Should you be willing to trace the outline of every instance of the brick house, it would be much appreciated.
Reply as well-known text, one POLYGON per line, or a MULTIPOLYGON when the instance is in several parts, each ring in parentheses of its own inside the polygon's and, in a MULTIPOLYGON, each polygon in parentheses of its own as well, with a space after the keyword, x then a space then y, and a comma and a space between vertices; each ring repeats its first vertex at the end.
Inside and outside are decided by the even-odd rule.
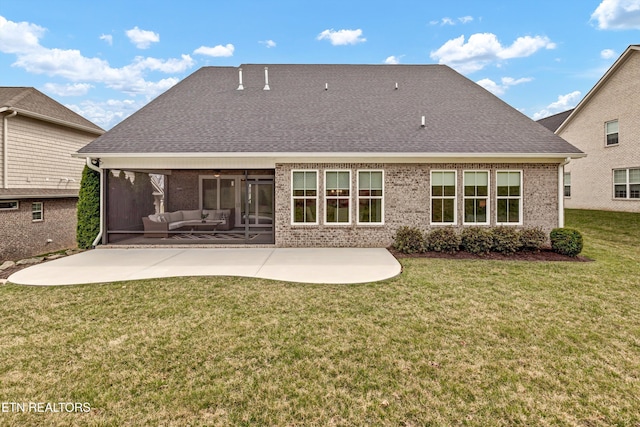
POLYGON ((76 204, 84 160, 71 157, 73 153, 103 133, 102 129, 32 87, 0 87, 0 132, 2 136, 0 143, 0 260, 12 260, 76 246, 76 204))
POLYGON ((102 243, 130 242, 159 244, 173 242, 265 243, 283 247, 314 246, 336 247, 389 245, 397 228, 406 225, 424 228, 507 225, 517 227, 540 227, 547 231, 563 224, 562 168, 567 159, 584 156, 582 152, 445 65, 244 65, 240 67, 203 67, 75 154, 92 160, 102 172, 103 214, 102 243), (170 229, 158 239, 145 238, 144 218, 181 225, 172 214, 179 213, 179 219, 210 209, 224 210, 233 218, 231 230, 170 229), (124 219, 122 211, 133 213, 124 219))
POLYGON ((640 212, 640 120, 640 45, 631 45, 624 52, 574 109, 564 113, 566 118, 558 123, 545 123, 561 137, 589 155, 571 162, 565 166, 565 206, 569 208, 640 212))

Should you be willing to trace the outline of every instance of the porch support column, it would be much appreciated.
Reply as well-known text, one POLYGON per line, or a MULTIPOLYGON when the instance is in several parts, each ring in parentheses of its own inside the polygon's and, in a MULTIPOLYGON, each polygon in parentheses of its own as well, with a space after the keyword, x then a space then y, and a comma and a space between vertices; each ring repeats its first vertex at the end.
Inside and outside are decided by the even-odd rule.
POLYGON ((249 205, 250 207, 249 201, 251 197, 250 188, 248 177, 248 170, 244 170, 245 180, 245 195, 246 193, 245 202, 245 208, 244 212, 245 212, 244 218, 245 232, 245 244, 248 244, 249 240, 249 205))

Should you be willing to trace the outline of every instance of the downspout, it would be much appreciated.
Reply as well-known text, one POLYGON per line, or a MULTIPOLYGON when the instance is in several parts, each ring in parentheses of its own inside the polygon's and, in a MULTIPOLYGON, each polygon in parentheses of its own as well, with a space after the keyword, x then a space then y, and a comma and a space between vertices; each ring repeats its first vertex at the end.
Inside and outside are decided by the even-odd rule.
POLYGON ((8 111, 12 111, 11 113, 3 117, 3 189, 9 189, 8 182, 8 119, 13 117, 17 115, 17 111, 11 110, 5 107, 0 112, 8 111))
MULTIPOLYGON (((98 244, 102 238, 103 232, 103 203, 104 191, 103 174, 103 170, 97 166, 93 164, 91 158, 87 157, 86 162, 87 167, 99 173, 100 179, 100 205, 99 232, 92 244, 92 247, 95 248, 98 244)), ((97 161, 99 166, 99 159, 98 161, 97 161)))
POLYGON ((563 162, 559 164, 558 169, 558 213, 559 214, 558 221, 558 227, 563 229, 564 225, 564 166, 568 164, 572 160, 568 156, 563 162))

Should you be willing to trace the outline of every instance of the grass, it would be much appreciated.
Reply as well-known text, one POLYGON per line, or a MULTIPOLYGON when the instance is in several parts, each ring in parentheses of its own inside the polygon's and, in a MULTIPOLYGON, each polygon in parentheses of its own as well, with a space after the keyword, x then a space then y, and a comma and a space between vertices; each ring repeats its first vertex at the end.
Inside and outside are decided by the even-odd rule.
POLYGON ((391 425, 408 426, 441 425, 640 426, 640 214, 567 211, 567 226, 579 229, 585 237, 585 255, 596 261, 588 263, 551 263, 472 260, 402 259, 404 271, 400 277, 380 283, 357 285, 307 285, 239 278, 186 278, 47 288, 7 285, 0 287, 0 394, 2 402, 88 402, 92 409, 87 413, 0 413, 0 425, 178 426, 189 425, 336 425, 391 425))

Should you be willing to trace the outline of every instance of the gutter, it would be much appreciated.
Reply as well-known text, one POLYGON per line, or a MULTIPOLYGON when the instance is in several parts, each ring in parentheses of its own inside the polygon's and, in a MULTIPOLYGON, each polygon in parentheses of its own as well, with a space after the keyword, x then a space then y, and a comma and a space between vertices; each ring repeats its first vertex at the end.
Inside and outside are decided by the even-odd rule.
POLYGON ((9 189, 8 182, 8 119, 13 117, 17 115, 17 111, 14 110, 7 107, 0 108, 0 113, 3 113, 7 111, 11 111, 11 113, 3 117, 3 189, 9 189))
MULTIPOLYGON (((103 226, 104 220, 103 209, 104 187, 103 170, 97 166, 93 164, 91 158, 87 157, 86 162, 87 167, 99 173, 100 179, 100 214, 99 223, 100 225, 98 234, 92 243, 92 248, 96 247, 102 238, 103 232, 103 226)), ((99 160, 97 160, 98 166, 99 164, 99 160)))
POLYGON ((565 220, 564 215, 564 166, 568 164, 572 160, 568 156, 563 162, 558 165, 558 210, 558 227, 563 228, 565 220))

